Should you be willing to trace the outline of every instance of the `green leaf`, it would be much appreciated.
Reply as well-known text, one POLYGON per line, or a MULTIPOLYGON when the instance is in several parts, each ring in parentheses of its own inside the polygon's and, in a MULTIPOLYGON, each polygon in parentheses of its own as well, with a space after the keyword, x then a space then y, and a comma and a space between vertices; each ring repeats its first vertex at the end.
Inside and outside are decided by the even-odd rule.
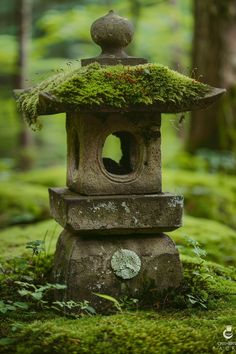
POLYGON ((92 306, 88 306, 84 309, 87 311, 91 314, 94 315, 96 315, 96 311, 92 306))
MULTIPOLYGON (((58 301, 54 301, 56 302, 53 302, 53 304, 58 306, 62 308, 65 306, 65 302, 58 301)), ((52 306, 52 308, 54 308, 58 309, 56 306, 52 306)))
POLYGON ((92 293, 95 295, 99 297, 107 300, 117 304, 117 303, 119 304, 118 300, 111 296, 106 294, 96 293, 92 293))
POLYGON ((15 281, 15 284, 17 284, 21 286, 22 287, 29 288, 33 288, 35 291, 37 289, 35 285, 31 283, 23 282, 19 281, 15 281))
POLYGON ((0 313, 5 314, 9 311, 15 311, 16 309, 16 307, 7 303, 3 302, 5 301, 0 301, 0 313))
POLYGON ((38 301, 42 299, 43 295, 43 293, 41 292, 33 292, 35 293, 31 293, 32 298, 33 298, 38 301))
POLYGON ((27 310, 29 307, 27 303, 25 302, 14 302, 14 306, 19 308, 22 309, 27 310))
POLYGON ((31 292, 25 289, 21 289, 23 290, 18 290, 18 293, 22 296, 26 296, 31 295, 31 292))
POLYGON ((197 303, 197 301, 191 298, 189 298, 190 303, 193 304, 197 303))
POLYGON ((118 300, 111 296, 106 294, 96 293, 92 293, 95 295, 99 297, 109 301, 112 302, 113 302, 114 305, 121 313, 122 311, 121 305, 118 300))
POLYGON ((6 338, 1 338, 0 341, 0 346, 4 346, 12 344, 15 342, 15 339, 8 337, 4 337, 6 338))
POLYGON ((0 309, 0 313, 4 314, 8 311, 7 307, 1 307, 0 309))
POLYGON ((53 284, 53 288, 58 290, 65 289, 68 287, 64 284, 53 284))

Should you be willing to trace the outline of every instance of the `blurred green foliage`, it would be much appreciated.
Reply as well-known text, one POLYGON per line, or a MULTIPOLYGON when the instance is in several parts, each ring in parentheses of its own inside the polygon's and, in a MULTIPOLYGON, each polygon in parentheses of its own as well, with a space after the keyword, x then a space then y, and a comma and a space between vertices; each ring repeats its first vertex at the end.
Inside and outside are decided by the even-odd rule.
POLYGON ((1 182, 0 189, 0 208, 1 212, 0 221, 1 226, 6 226, 9 224, 28 223, 33 222, 37 220, 44 219, 49 217, 48 202, 48 197, 46 188, 38 185, 36 189, 34 185, 26 184, 19 182, 14 183, 8 182, 1 182))
POLYGON ((198 217, 202 217, 220 221, 232 227, 236 228, 236 221, 235 217, 236 211, 236 178, 221 174, 208 174, 203 172, 189 171, 186 170, 178 171, 166 169, 163 174, 163 184, 164 191, 170 191, 179 194, 183 194, 185 199, 185 211, 189 214, 198 217))
MULTIPOLYGON (((192 239, 200 243, 201 247, 207 252, 207 260, 226 266, 236 265, 236 261, 235 257, 236 251, 236 231, 216 221, 193 217, 185 215, 183 227, 168 234, 173 238, 177 245, 182 256, 193 256, 192 249, 189 244, 189 239, 192 239)), ((46 220, 30 225, 22 225, 12 226, 0 231, 0 254, 5 257, 16 256, 29 252, 25 250, 25 244, 30 241, 45 239, 45 248, 48 253, 52 254, 54 253, 58 236, 62 229, 54 220, 46 220)))
MULTIPOLYGON (((192 25, 191 0, 180 0, 175 4, 170 0, 154 2, 145 0, 139 0, 140 8, 138 14, 134 8, 134 2, 130 0, 126 1, 120 1, 70 0, 66 2, 59 0, 40 1, 36 0, 32 2, 33 6, 32 36, 27 86, 34 85, 66 67, 73 68, 73 62, 77 64, 77 60, 99 54, 99 49, 92 41, 89 34, 91 23, 100 16, 104 15, 112 7, 121 15, 130 18, 135 24, 136 28, 134 41, 128 49, 129 54, 146 57, 149 61, 164 64, 178 69, 184 73, 188 73, 189 55, 191 49, 192 25)), ((17 155, 19 127, 18 118, 15 112, 15 105, 12 95, 16 71, 16 61, 18 45, 16 41, 16 26, 17 16, 14 12, 16 7, 16 0, 12 2, 3 0, 1 6, 0 23, 0 46, 5 49, 0 52, 0 79, 5 83, 0 92, 0 157, 15 158, 17 155)), ((59 163, 65 159, 64 121, 52 119, 38 135, 33 134, 36 146, 35 161, 36 165, 59 163)))
POLYGON ((8 34, 4 34, 0 35, 0 47, 5 49, 0 51, 0 76, 4 77, 6 81, 8 77, 15 73, 15 66, 17 55, 17 46, 16 39, 14 36, 8 34))
MULTIPOLYGON (((185 211, 190 215, 197 217, 215 220, 236 229, 236 222, 235 218, 236 212, 236 181, 234 176, 228 176, 220 173, 216 174, 210 174, 202 171, 180 170, 176 170, 168 168, 164 168, 163 173, 163 191, 179 194, 183 194, 185 199, 185 211)), ((49 168, 38 169, 25 173, 17 173, 9 171, 2 175, 2 179, 0 187, 0 212, 1 216, 0 220, 3 227, 10 224, 29 223, 33 221, 41 220, 49 217, 49 211, 47 187, 58 187, 66 185, 66 166, 53 166, 49 168)), ((105 150, 107 155, 111 158, 110 151, 105 150)), ((114 154, 113 154, 112 158, 120 158, 114 154)))
MULTIPOLYGON (((160 301, 156 303, 157 312, 135 312, 129 314, 79 319, 75 321, 47 313, 31 314, 36 321, 30 323, 28 315, 16 318, 18 322, 4 320, 0 329, 0 353, 82 353, 114 353, 130 351, 137 353, 203 353, 218 352, 217 345, 227 324, 235 325, 235 287, 235 270, 230 266, 235 265, 236 225, 236 184, 234 178, 224 173, 235 173, 235 159, 227 153, 219 154, 201 150, 195 158, 183 152, 183 146, 185 131, 179 123, 180 117, 164 115, 162 127, 163 180, 164 190, 184 194, 186 213, 183 227, 171 233, 179 248, 184 268, 184 287, 189 293, 189 308, 174 310, 160 311, 160 301), (195 255, 189 240, 193 243, 199 242, 207 253, 207 263, 195 255), (195 308, 195 303, 208 303, 208 311, 195 308)), ((41 132, 33 132, 34 148, 29 151, 19 151, 18 138, 20 127, 12 94, 16 71, 17 45, 16 38, 16 16, 14 10, 18 0, 1 0, 0 25, 0 77, 1 83, 0 98, 0 224, 5 228, 0 231, 0 254, 19 264, 25 259, 19 256, 31 252, 24 247, 26 243, 44 239, 47 254, 53 254, 61 227, 55 221, 50 220, 47 187, 65 185, 66 138, 65 125, 65 114, 41 118, 44 128, 41 132), (20 155, 30 153, 33 157, 35 170, 25 173, 15 172, 20 155)), ((92 22, 112 7, 122 15, 132 19, 136 27, 134 42, 128 49, 129 54, 146 57, 150 61, 168 65, 187 75, 189 70, 193 20, 190 0, 141 0, 137 1, 131 0, 33 0, 32 38, 27 86, 33 85, 66 68, 72 68, 79 59, 97 55, 100 49, 90 40, 89 29, 92 22)), ((119 160, 120 153, 117 141, 105 143, 103 155, 119 160)), ((175 294, 174 299, 178 307, 183 299, 175 294)), ((166 296, 166 306, 173 300, 166 296)), ((52 261, 42 265, 49 269, 52 261)), ((1 273, 5 262, 1 260, 1 273)), ((12 293, 12 287, 8 285, 8 291, 12 293)))

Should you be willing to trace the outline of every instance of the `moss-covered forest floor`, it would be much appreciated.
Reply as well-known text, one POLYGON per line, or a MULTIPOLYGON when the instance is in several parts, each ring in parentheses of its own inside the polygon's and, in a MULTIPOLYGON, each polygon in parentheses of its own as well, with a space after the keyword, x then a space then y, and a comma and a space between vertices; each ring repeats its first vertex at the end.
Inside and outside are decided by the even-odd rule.
POLYGON ((120 311, 115 308, 110 316, 92 315, 86 306, 79 317, 73 317, 58 311, 50 296, 50 290, 47 295, 40 287, 50 281, 50 271, 57 238, 61 229, 49 216, 47 186, 63 186, 65 178, 65 167, 54 168, 10 175, 2 181, 0 188, 0 221, 4 227, 0 232, 0 252, 2 256, 0 264, 1 295, 0 306, 1 323, 0 328, 0 353, 18 353, 22 354, 43 353, 89 353, 93 354, 158 353, 218 353, 235 350, 234 339, 228 340, 222 336, 227 325, 236 328, 236 274, 235 270, 236 260, 236 178, 220 174, 208 174, 204 172, 171 170, 165 169, 163 178, 164 190, 184 194, 185 206, 184 226, 169 234, 175 241, 180 252, 184 270, 184 281, 181 288, 177 291, 160 296, 154 303, 152 309, 143 309, 126 299, 116 299, 122 305, 120 311), (44 250, 40 250, 41 244, 37 240, 45 241, 44 250), (36 290, 32 285, 38 284, 36 290), (32 295, 38 292, 42 295, 32 295))

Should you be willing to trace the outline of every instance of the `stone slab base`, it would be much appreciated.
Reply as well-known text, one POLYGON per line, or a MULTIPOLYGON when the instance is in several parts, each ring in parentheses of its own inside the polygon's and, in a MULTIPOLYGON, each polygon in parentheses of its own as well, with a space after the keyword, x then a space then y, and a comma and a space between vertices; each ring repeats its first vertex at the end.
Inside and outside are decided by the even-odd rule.
POLYGON ((150 236, 136 235, 132 237, 115 236, 110 238, 104 236, 82 237, 64 230, 61 234, 58 242, 55 257, 53 274, 54 282, 68 285, 67 289, 58 291, 55 294, 56 300, 65 301, 72 300, 77 301, 88 300, 93 307, 99 312, 105 312, 112 306, 110 302, 102 299, 92 293, 100 293, 110 295, 118 299, 126 296, 143 300, 141 305, 152 305, 155 301, 157 295, 167 289, 179 287, 182 279, 182 268, 178 252, 172 240, 166 235, 162 234, 150 236))
POLYGON ((132 195, 91 196, 85 196, 72 192, 66 188, 49 188, 50 200, 50 206, 51 214, 54 218, 61 226, 70 230, 82 234, 89 233, 106 234, 131 234, 136 233, 155 234, 161 232, 171 231, 182 226, 183 197, 178 195, 173 195, 168 193, 158 194, 132 195))

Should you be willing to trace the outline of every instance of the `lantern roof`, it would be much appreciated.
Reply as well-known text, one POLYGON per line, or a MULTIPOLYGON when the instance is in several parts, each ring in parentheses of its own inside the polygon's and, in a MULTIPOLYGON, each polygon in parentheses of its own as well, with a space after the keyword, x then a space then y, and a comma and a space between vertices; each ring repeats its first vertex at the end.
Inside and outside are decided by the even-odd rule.
POLYGON ((129 57, 123 49, 132 41, 133 29, 129 21, 110 11, 107 15, 95 21, 91 28, 91 35, 94 41, 101 46, 102 52, 98 57, 81 60, 81 66, 73 70, 68 69, 46 80, 34 87, 27 90, 15 90, 19 109, 23 112, 29 125, 37 124, 37 116, 66 112, 118 112, 141 111, 154 111, 164 113, 173 113, 189 111, 205 108, 216 101, 225 91, 225 89, 215 88, 179 73, 159 64, 150 64, 142 58, 129 57))

